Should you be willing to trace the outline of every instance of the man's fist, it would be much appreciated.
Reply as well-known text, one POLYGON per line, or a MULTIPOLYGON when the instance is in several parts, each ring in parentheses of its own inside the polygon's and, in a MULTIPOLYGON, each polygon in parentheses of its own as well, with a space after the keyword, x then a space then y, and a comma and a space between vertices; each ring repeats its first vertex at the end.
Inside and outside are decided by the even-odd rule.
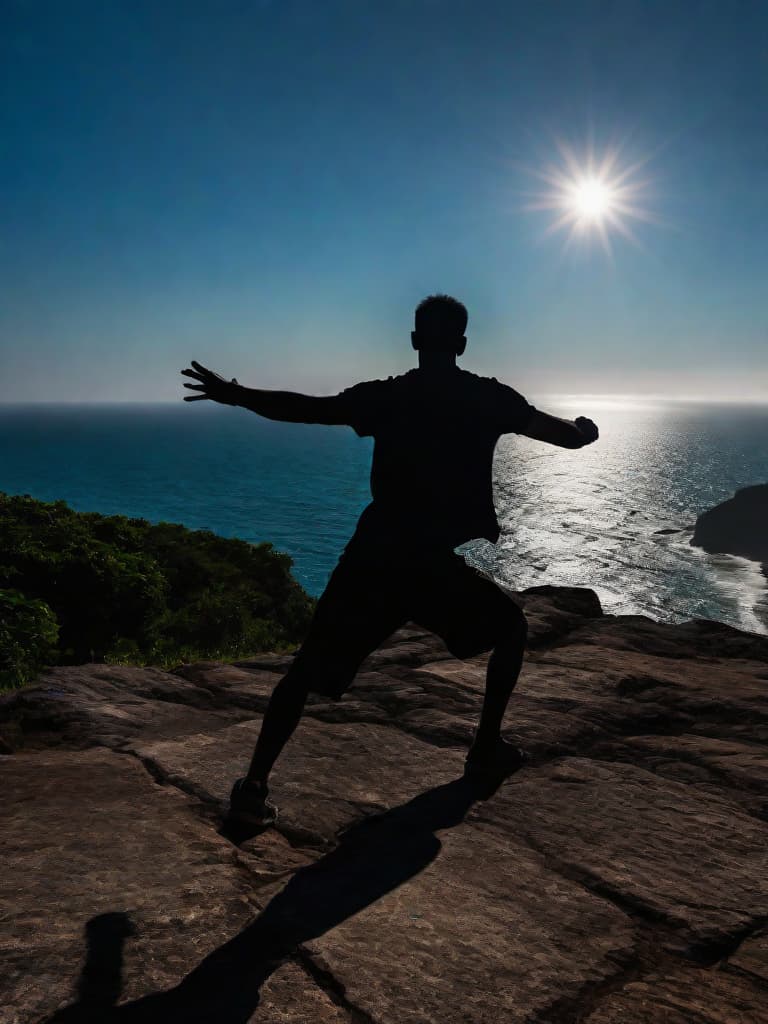
POLYGON ((591 419, 584 417, 577 417, 574 422, 585 438, 585 444, 592 443, 598 439, 599 433, 597 426, 591 419))
POLYGON ((182 375, 190 377, 200 382, 199 384, 184 383, 184 387, 202 393, 184 397, 184 401, 212 400, 222 404, 237 405, 241 387, 234 378, 229 382, 217 374, 209 370, 194 360, 191 360, 192 369, 187 368, 181 371, 182 375))

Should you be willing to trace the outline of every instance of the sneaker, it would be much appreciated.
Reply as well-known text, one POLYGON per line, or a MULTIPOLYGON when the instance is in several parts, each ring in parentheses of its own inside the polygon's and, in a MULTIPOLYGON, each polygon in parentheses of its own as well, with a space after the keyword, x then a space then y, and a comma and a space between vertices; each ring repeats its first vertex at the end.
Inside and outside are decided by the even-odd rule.
POLYGON ((490 753, 484 751, 479 752, 471 748, 465 760, 464 776, 467 780, 477 784, 491 792, 495 791, 505 778, 520 769, 529 761, 528 755, 520 748, 500 738, 490 753))
POLYGON ((238 841, 255 835, 276 822, 278 815, 277 808, 268 798, 268 787, 266 783, 242 778, 235 782, 231 792, 229 809, 221 830, 223 834, 238 841))

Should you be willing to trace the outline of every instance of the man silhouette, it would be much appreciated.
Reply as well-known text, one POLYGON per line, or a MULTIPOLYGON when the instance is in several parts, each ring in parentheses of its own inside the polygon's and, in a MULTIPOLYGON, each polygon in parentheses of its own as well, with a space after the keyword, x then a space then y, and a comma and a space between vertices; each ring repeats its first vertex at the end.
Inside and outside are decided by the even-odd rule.
POLYGON ((272 419, 295 422, 351 425, 360 436, 372 436, 375 440, 371 473, 371 498, 319 601, 309 632, 292 665, 272 693, 247 775, 233 785, 227 827, 244 835, 273 821, 277 812, 268 798, 268 778, 276 759, 299 722, 309 692, 338 700, 353 680, 361 662, 399 627, 410 620, 439 635, 453 655, 462 660, 490 650, 481 717, 466 760, 465 775, 491 787, 520 765, 526 755, 500 737, 503 717, 522 665, 527 628, 521 608, 489 579, 470 567, 453 549, 469 540, 484 537, 495 543, 499 534, 492 496, 493 450, 500 435, 514 432, 566 448, 579 448, 598 439, 596 424, 583 417, 570 422, 538 411, 511 387, 460 369, 455 362, 466 347, 467 310, 459 301, 442 294, 424 299, 416 309, 412 345, 418 353, 418 367, 400 376, 365 382, 328 397, 249 389, 224 379, 195 362, 181 373, 200 382, 184 386, 199 393, 184 400, 208 399, 245 408, 272 419))

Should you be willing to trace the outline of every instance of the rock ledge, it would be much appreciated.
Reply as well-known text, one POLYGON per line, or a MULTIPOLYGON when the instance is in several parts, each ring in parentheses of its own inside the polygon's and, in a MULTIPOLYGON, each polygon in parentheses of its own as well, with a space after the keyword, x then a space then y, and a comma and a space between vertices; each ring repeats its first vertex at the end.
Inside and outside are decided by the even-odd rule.
POLYGON ((216 833, 229 788, 247 760, 270 690, 290 659, 276 655, 230 664, 183 665, 173 672, 99 665, 49 669, 34 686, 0 698, 2 894, 0 1020, 5 1024, 51 1021, 244 1022, 418 1024, 498 1021, 551 1024, 768 1024, 768 639, 702 621, 672 627, 638 617, 604 617, 591 591, 538 587, 523 595, 531 625, 529 655, 507 719, 510 732, 532 753, 532 762, 483 802, 461 778, 462 761, 482 700, 484 659, 455 662, 435 638, 415 629, 402 630, 369 659, 350 693, 339 704, 316 699, 274 774, 273 794, 282 811, 278 826, 237 849, 216 833))

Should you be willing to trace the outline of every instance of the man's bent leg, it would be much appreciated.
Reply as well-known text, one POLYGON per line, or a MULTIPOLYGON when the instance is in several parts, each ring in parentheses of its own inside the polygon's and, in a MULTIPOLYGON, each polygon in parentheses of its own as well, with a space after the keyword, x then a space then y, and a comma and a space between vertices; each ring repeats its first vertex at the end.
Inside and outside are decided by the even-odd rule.
POLYGON ((487 668, 485 693, 481 716, 472 747, 472 755, 480 757, 486 755, 491 756, 498 745, 503 718, 512 692, 517 682, 523 662, 524 652, 527 635, 527 625, 524 614, 520 613, 512 621, 490 655, 487 668))
POLYGON ((268 800, 268 778, 277 759, 299 723, 310 691, 338 700, 354 678, 362 661, 405 620, 399 601, 399 588, 394 586, 397 566, 382 561, 378 548, 356 544, 353 538, 339 561, 317 606, 308 633, 289 671, 275 687, 266 710, 247 776, 234 784, 225 829, 239 834, 252 825, 257 827, 275 820, 278 811, 268 800))
POLYGON ((308 693, 306 682, 297 674, 290 670, 276 686, 272 694, 263 719, 261 729, 246 777, 249 782, 266 783, 275 762, 286 744, 293 734, 301 719, 308 693))

